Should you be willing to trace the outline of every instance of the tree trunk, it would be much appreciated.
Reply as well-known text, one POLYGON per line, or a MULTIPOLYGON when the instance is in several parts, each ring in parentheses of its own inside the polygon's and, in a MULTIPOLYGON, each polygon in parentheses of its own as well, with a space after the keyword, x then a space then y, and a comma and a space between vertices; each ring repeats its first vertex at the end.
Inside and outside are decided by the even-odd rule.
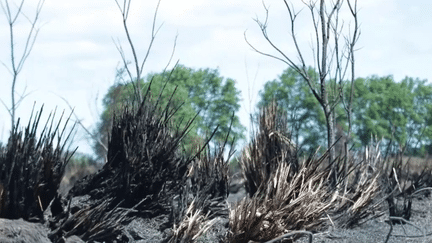
MULTIPOLYGON (((328 103, 325 108, 325 112, 327 129, 327 140, 329 152, 329 166, 331 162, 332 163, 335 158, 335 149, 333 145, 335 144, 335 139, 334 118, 334 113, 331 112, 328 103)), ((336 185, 337 176, 336 169, 334 163, 331 167, 332 171, 331 176, 331 183, 333 186, 336 185)))

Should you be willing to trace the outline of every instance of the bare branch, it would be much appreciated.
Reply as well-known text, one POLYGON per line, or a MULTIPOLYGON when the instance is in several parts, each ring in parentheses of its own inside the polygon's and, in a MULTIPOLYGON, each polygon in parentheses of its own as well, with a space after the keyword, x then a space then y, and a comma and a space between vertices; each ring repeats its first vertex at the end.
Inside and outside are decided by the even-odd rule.
POLYGON ((296 14, 292 6, 290 8, 286 0, 284 0, 284 2, 288 11, 290 17, 291 23, 291 35, 293 40, 302 65, 303 70, 306 70, 306 65, 301 51, 300 50, 295 33, 295 25, 294 23, 296 18, 299 13, 298 11, 296 14))
MULTIPOLYGON (((255 19, 255 21, 258 25, 259 26, 264 37, 267 41, 278 53, 284 57, 284 59, 270 54, 266 53, 260 51, 251 44, 248 40, 246 34, 246 30, 244 33, 245 40, 250 47, 256 52, 266 56, 274 58, 281 61, 285 63, 289 66, 293 68, 304 78, 308 85, 314 95, 318 100, 321 104, 321 99, 314 87, 313 88, 312 81, 313 81, 310 76, 309 78, 304 62, 303 65, 302 69, 296 64, 282 51, 272 42, 267 33, 268 10, 268 9, 263 2, 264 7, 266 11, 266 18, 264 22, 262 22, 257 19, 255 19)), ((295 20, 295 14, 293 14, 291 19, 295 20)), ((293 33, 293 37, 295 40, 295 36, 293 33)), ((301 53, 298 47, 298 52, 301 53)))
MULTIPOLYGON (((10 114, 11 118, 11 126, 13 131, 15 124, 15 117, 16 111, 23 98, 27 96, 25 93, 22 95, 18 101, 15 100, 16 84, 18 80, 18 76, 22 69, 34 46, 39 31, 36 27, 36 23, 38 22, 40 13, 41 13, 45 0, 39 0, 35 11, 35 15, 32 20, 26 15, 22 11, 25 1, 26 0, 22 0, 19 5, 16 5, 16 10, 13 14, 10 4, 8 0, 1 0, 0 3, 2 10, 6 17, 9 28, 10 52, 10 67, 8 67, 3 61, 2 64, 12 76, 11 87, 11 107, 7 109, 10 114), (19 59, 15 49, 15 40, 14 31, 16 22, 21 15, 30 22, 30 29, 27 35, 23 49, 22 53, 19 59)), ((2 101, 3 105, 5 103, 2 101)))
POLYGON ((273 55, 260 51, 253 46, 248 40, 246 35, 246 31, 245 30, 244 35, 245 40, 250 47, 256 52, 265 56, 267 56, 281 61, 287 64, 288 65, 290 65, 290 63, 283 59, 273 55))
MULTIPOLYGON (((345 103, 344 96, 343 80, 351 63, 352 76, 354 72, 354 46, 358 38, 357 32, 358 30, 356 1, 354 6, 347 0, 353 17, 355 22, 355 28, 354 33, 349 42, 342 47, 340 39, 343 33, 344 23, 341 24, 339 19, 342 6, 345 1, 341 0, 326 1, 324 0, 302 0, 303 4, 308 7, 312 20, 312 25, 314 29, 314 35, 312 45, 317 46, 311 48, 318 71, 319 77, 319 89, 316 85, 316 81, 307 73, 306 62, 295 32, 295 26, 297 17, 299 12, 295 12, 293 5, 284 0, 290 22, 290 34, 301 65, 297 64, 272 42, 267 32, 269 11, 263 2, 266 15, 264 21, 255 20, 259 27, 264 38, 279 55, 274 55, 260 51, 251 44, 247 39, 245 33, 245 40, 252 49, 258 53, 282 61, 302 76, 314 96, 321 106, 326 118, 327 132, 327 142, 329 150, 329 163, 335 158, 335 154, 333 146, 337 141, 335 141, 335 125, 336 117, 335 109, 340 102, 345 103), (329 80, 334 80, 334 82, 328 83, 329 80)), ((333 167, 332 177, 333 181, 337 181, 336 172, 333 167)), ((348 118, 350 113, 348 108, 347 112, 348 118)), ((351 97, 349 103, 353 102, 351 97)))
POLYGON ((119 43, 114 43, 121 56, 122 61, 124 66, 124 70, 128 73, 129 79, 132 85, 134 91, 135 97, 137 97, 141 99, 141 92, 138 80, 136 81, 138 82, 133 82, 134 78, 128 65, 131 63, 128 61, 127 60, 123 49, 120 43, 120 41, 117 42, 119 43))
POLYGON ((32 20, 23 13, 20 13, 30 22, 31 26, 29 33, 28 33, 22 56, 17 67, 18 72, 20 72, 31 51, 32 50, 38 34, 40 30, 36 28, 36 24, 39 18, 42 8, 44 4, 44 0, 40 0, 37 5, 36 12, 34 19, 32 20))
POLYGON ((67 104, 75 118, 77 123, 81 126, 88 135, 102 147, 105 151, 106 152, 108 152, 108 148, 107 147, 100 139, 96 134, 94 134, 91 132, 84 126, 79 118, 75 112, 73 107, 71 105, 65 98, 56 94, 54 94, 60 98, 67 104))
POLYGON ((133 83, 134 79, 136 79, 136 84, 134 84, 135 95, 142 101, 142 93, 140 85, 140 81, 142 77, 142 73, 146 62, 149 55, 155 39, 158 32, 162 26, 162 24, 155 30, 157 15, 161 0, 159 0, 154 14, 152 28, 151 37, 150 42, 143 60, 140 66, 138 59, 138 56, 127 25, 127 20, 129 15, 131 0, 123 0, 123 8, 117 0, 115 1, 122 15, 123 19, 123 25, 129 45, 131 49, 136 73, 136 77, 134 78, 133 77, 128 67, 127 68, 127 63, 125 55, 123 50, 120 45, 120 43, 116 44, 116 46, 119 51, 126 69, 128 72, 131 82, 133 83))
POLYGON ((24 88, 24 90, 19 96, 18 102, 17 100, 16 103, 16 108, 18 108, 21 103, 26 97, 32 93, 34 92, 28 92, 30 93, 25 92, 27 91, 27 84, 24 88))
MULTIPOLYGON (((124 0, 124 5, 123 9, 120 8, 121 13, 123 17, 123 25, 127 38, 129 45, 131 49, 134 60, 136 70, 137 80, 138 81, 139 81, 139 77, 140 71, 138 63, 138 59, 133 42, 132 41, 127 24, 127 20, 129 12, 129 8, 130 6, 131 0, 124 0)), ((141 92, 138 88, 138 95, 141 101, 141 92)), ((125 52, 121 53, 123 60, 124 53, 125 52)), ((131 79, 131 82, 133 82, 133 79, 131 79)))
MULTIPOLYGON (((144 66, 148 57, 154 41, 156 37, 156 36, 163 24, 161 24, 155 32, 155 27, 157 15, 159 8, 161 0, 159 0, 154 14, 153 22, 152 27, 152 31, 150 43, 145 56, 141 65, 140 74, 139 72, 138 77, 141 77, 144 66)), ((177 35, 176 38, 177 40, 177 35)))
MULTIPOLYGON (((300 71, 303 69, 301 69, 287 56, 286 56, 284 52, 283 52, 275 45, 273 43, 270 39, 267 33, 267 25, 269 12, 263 1, 263 5, 265 9, 266 13, 266 17, 264 22, 259 21, 259 19, 255 19, 255 21, 258 25, 259 26, 264 37, 271 46, 280 54, 286 59, 284 60, 280 58, 276 58, 276 59, 281 60, 290 66, 291 66, 295 69, 300 71)), ((247 40, 246 36, 246 32, 244 35, 247 42, 256 52, 258 50, 252 46, 247 40)), ((268 55, 269 57, 274 56, 272 55, 268 55)))
POLYGON ((118 51, 121 56, 122 61, 124 65, 124 68, 127 72, 131 82, 133 81, 133 76, 128 66, 128 64, 129 64, 127 60, 123 49, 121 45, 119 39, 117 44, 113 38, 113 41, 118 51))
MULTIPOLYGON (((175 37, 173 47, 170 58, 164 70, 168 70, 167 69, 171 62, 175 52, 176 48, 177 40, 178 36, 178 32, 175 37)), ((177 65, 179 61, 178 60, 175 66, 177 66, 177 65)))
MULTIPOLYGON (((354 54, 356 50, 354 48, 359 38, 360 34, 360 28, 358 24, 358 19, 357 0, 354 0, 354 7, 352 4, 350 0, 347 1, 351 13, 353 18, 354 18, 354 31, 352 35, 351 40, 348 38, 346 38, 349 50, 348 52, 349 54, 347 58, 347 65, 349 60, 351 67, 351 87, 348 100, 348 104, 347 105, 344 101, 343 103, 348 119, 348 139, 350 139, 351 127, 352 127, 351 116, 351 112, 352 102, 354 94, 355 71, 355 56, 354 54)), ((341 98, 343 102, 343 98, 341 97, 341 98)))
POLYGON ((12 116, 12 114, 11 110, 5 103, 1 98, 0 101, 6 109, 11 116, 12 116))
POLYGON ((13 75, 12 70, 3 62, 0 63, 6 68, 6 69, 9 73, 9 74, 13 75))

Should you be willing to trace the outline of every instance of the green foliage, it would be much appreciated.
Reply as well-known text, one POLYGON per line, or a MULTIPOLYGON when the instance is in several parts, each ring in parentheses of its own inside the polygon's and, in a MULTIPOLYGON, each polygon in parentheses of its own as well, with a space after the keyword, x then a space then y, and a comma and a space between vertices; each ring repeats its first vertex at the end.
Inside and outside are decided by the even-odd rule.
MULTIPOLYGON (((152 82, 150 91, 153 102, 160 102, 163 108, 167 105, 169 100, 174 107, 179 107, 179 109, 171 120, 174 129, 182 129, 188 120, 192 119, 199 112, 189 133, 182 143, 185 150, 191 151, 204 143, 203 137, 209 136, 219 124, 219 128, 215 134, 213 141, 216 143, 223 141, 228 133, 232 114, 237 112, 240 107, 240 92, 236 89, 234 80, 222 78, 217 70, 205 69, 196 70, 179 65, 170 72, 151 74, 147 76, 145 80, 140 80, 140 87, 145 94, 151 81, 152 82), (161 99, 158 100, 159 95, 162 91, 161 99)), ((111 86, 103 101, 104 110, 97 128, 97 133, 104 144, 107 144, 108 139, 107 135, 112 123, 112 118, 116 111, 123 109, 127 103, 131 103, 136 96, 134 90, 139 86, 135 83, 117 83, 111 86)), ((233 118, 232 130, 228 139, 240 139, 244 138, 244 128, 240 123, 238 116, 236 114, 233 118)), ((96 143, 94 149, 99 158, 103 158, 105 152, 102 146, 96 143)))
MULTIPOLYGON (((325 115, 319 103, 311 92, 309 87, 301 75, 296 72, 293 68, 287 68, 278 79, 266 83, 263 90, 259 92, 260 96, 260 100, 257 105, 259 109, 268 105, 274 100, 278 103, 278 107, 284 110, 288 116, 288 121, 293 141, 299 146, 306 150, 310 151, 315 149, 320 145, 325 144, 327 135, 325 115)), ((309 66, 308 70, 310 77, 315 77, 318 83, 318 74, 309 66)), ((337 113, 337 121, 344 118, 342 109, 338 106, 337 113)), ((329 82, 329 86, 333 83, 329 82)))
POLYGON ((240 173, 241 170, 239 162, 240 154, 236 156, 235 156, 230 160, 229 165, 229 172, 231 177, 236 174, 240 173))
POLYGON ((366 145, 370 138, 371 134, 377 135, 379 138, 383 137, 385 141, 390 142, 392 139, 395 149, 408 145, 408 151, 413 151, 417 154, 426 152, 425 147, 430 146, 432 139, 432 125, 431 121, 432 111, 432 85, 427 85, 425 80, 414 79, 407 77, 400 82, 395 82, 392 76, 382 77, 373 76, 366 79, 357 79, 355 83, 355 97, 353 107, 355 118, 355 131, 362 145, 366 145))
MULTIPOLYGON (((413 79, 408 77, 399 82, 395 82, 392 76, 381 77, 373 76, 366 78, 358 78, 354 84, 354 94, 352 108, 352 141, 355 149, 368 145, 372 134, 379 138, 384 137, 383 148, 392 140, 393 150, 408 144, 408 151, 417 155, 422 155, 427 152, 431 153, 432 145, 432 85, 428 85, 426 80, 413 79)), ((326 144, 326 135, 325 118, 320 105, 311 92, 307 84, 300 75, 291 68, 287 68, 278 79, 266 83, 260 94, 260 100, 257 107, 262 107, 268 104, 274 99, 288 114, 288 120, 294 142, 306 149, 314 149, 320 145, 326 144)), ((335 107, 336 117, 336 127, 346 133, 348 126, 346 115, 341 102, 335 107)), ((328 80, 329 101, 334 100, 336 91, 341 88, 332 80, 328 80)), ((350 84, 344 81, 343 86, 345 97, 349 96, 350 84)), ((317 75, 311 67, 309 72, 313 78, 317 75)))
POLYGON ((75 152, 72 157, 71 157, 67 166, 68 167, 81 167, 96 166, 97 164, 96 160, 91 156, 87 154, 76 152, 75 152))

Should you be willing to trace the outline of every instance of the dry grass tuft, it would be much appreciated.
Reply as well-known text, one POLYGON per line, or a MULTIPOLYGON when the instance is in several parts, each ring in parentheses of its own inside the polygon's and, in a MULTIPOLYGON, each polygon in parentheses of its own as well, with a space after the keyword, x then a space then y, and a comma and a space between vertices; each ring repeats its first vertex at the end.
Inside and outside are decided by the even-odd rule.
POLYGON ((187 183, 184 185, 183 192, 173 209, 174 227, 169 237, 169 242, 189 242, 199 237, 205 232, 220 218, 228 218, 228 208, 227 201, 229 185, 228 184, 228 162, 223 159, 223 145, 219 150, 212 155, 209 149, 199 152, 189 168, 187 175, 187 183))
POLYGON ((245 198, 238 204, 233 206, 230 212, 230 228, 231 232, 227 239, 231 242, 267 241, 284 234, 301 229, 309 231, 319 231, 325 228, 328 220, 324 215, 331 207, 336 198, 331 192, 327 183, 330 171, 329 169, 321 170, 317 170, 321 163, 327 158, 327 154, 316 160, 311 157, 302 164, 297 173, 292 173, 291 165, 280 163, 274 174, 272 176, 267 186, 258 191, 252 198, 245 198))
POLYGON ((381 216, 384 213, 382 205, 384 194, 383 196, 381 182, 382 175, 380 168, 383 162, 379 148, 379 142, 374 142, 372 139, 370 145, 365 148, 362 156, 347 158, 338 158, 339 177, 338 186, 335 192, 339 195, 338 199, 334 205, 333 210, 329 213, 333 219, 333 224, 340 228, 351 228, 361 224, 373 218, 381 216))
POLYGON ((291 165, 291 172, 295 173, 298 168, 297 152, 295 146, 289 138, 289 135, 287 127, 286 115, 278 108, 276 103, 274 101, 271 105, 261 110, 259 120, 259 129, 249 145, 242 152, 239 162, 242 171, 242 175, 245 180, 245 188, 247 192, 251 197, 259 190, 261 185, 266 185, 272 174, 276 169, 280 163, 286 163, 291 165))
MULTIPOLYGON (((295 149, 286 135, 286 126, 278 127, 279 114, 276 104, 272 105, 260 112, 260 129, 251 143, 243 152, 239 162, 243 171, 246 188, 250 196, 230 208, 230 232, 227 237, 227 241, 232 242, 267 241, 291 233, 300 231, 317 232, 325 230, 331 225, 337 227, 348 228, 353 227, 381 214, 380 208, 381 202, 376 202, 381 193, 379 181, 380 175, 377 165, 381 162, 378 146, 367 148, 362 159, 354 158, 336 158, 334 162, 328 163, 328 150, 320 158, 316 158, 317 151, 302 162, 298 163, 295 149), (332 166, 336 166, 339 176, 336 186, 330 185, 329 180, 332 166)), ((299 234, 293 234, 292 240, 298 238, 299 234)))
POLYGON ((208 217, 203 215, 201 210, 197 210, 194 201, 189 205, 186 214, 183 219, 178 226, 174 225, 171 238, 168 242, 171 243, 183 243, 192 242, 205 233, 209 230, 218 219, 216 218, 208 221, 208 217))
POLYGON ((118 205, 113 207, 112 207, 113 201, 112 199, 105 201, 96 204, 92 204, 75 212, 76 213, 71 214, 69 218, 63 220, 55 231, 51 232, 49 238, 55 242, 61 241, 60 238, 66 238, 73 235, 76 235, 86 242, 101 241, 108 239, 115 239, 122 232, 124 223, 129 221, 128 215, 132 209, 119 208, 118 205), (108 211, 107 208, 112 208, 108 211))

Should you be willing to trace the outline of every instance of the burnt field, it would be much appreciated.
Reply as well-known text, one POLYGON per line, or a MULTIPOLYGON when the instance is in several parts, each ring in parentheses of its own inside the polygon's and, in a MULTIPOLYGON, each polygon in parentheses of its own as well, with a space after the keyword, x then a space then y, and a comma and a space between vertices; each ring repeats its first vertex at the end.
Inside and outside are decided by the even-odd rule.
POLYGON ((7 144, 0 149, 0 242, 294 242, 421 242, 430 240, 431 213, 430 188, 432 181, 430 168, 419 162, 407 162, 403 156, 384 159, 379 150, 378 141, 374 141, 361 153, 342 155, 332 161, 328 161, 328 153, 319 154, 315 153, 300 158, 296 146, 291 143, 285 121, 274 104, 261 111, 257 130, 250 144, 242 150, 238 162, 241 169, 234 179, 230 176, 229 161, 232 151, 225 157, 224 149, 228 141, 209 150, 210 136, 191 152, 185 153, 180 145, 192 122, 187 120, 182 127, 175 127, 170 119, 177 109, 169 104, 163 107, 150 101, 145 94, 142 102, 129 105, 115 116, 109 139, 107 161, 99 170, 76 181, 70 189, 60 193, 59 189, 69 160, 74 152, 66 149, 70 133, 55 123, 53 115, 44 125, 39 125, 41 112, 37 112, 24 130, 14 129, 7 144), (43 126, 41 132, 37 133, 38 126, 43 126))

